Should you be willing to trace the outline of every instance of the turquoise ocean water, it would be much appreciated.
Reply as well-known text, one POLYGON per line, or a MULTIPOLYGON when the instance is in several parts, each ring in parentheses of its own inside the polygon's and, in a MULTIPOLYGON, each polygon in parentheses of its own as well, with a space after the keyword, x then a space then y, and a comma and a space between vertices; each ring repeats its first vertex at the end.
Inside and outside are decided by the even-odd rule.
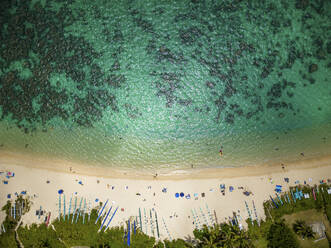
POLYGON ((331 154, 331 4, 327 1, 123 1, 58 1, 9 1, 0 8, 1 39, 0 44, 0 151, 11 151, 49 158, 58 158, 72 161, 117 168, 172 169, 222 167, 234 167, 274 162, 284 162, 327 155, 331 154), (223 157, 217 153, 222 147, 223 157))

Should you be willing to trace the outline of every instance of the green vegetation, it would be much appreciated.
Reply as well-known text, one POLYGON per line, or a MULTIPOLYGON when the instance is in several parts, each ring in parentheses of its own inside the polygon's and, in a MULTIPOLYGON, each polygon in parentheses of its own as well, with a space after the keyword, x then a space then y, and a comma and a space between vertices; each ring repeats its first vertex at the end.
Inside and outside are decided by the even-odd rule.
POLYGON ((271 224, 267 237, 268 243, 267 247, 270 248, 280 248, 278 247, 287 248, 295 248, 299 247, 298 242, 295 237, 291 229, 281 220, 282 221, 277 221, 272 224, 271 224))
POLYGON ((292 226, 294 232, 299 235, 303 238, 306 238, 311 239, 315 237, 315 234, 310 226, 307 225, 305 221, 301 220, 296 220, 296 221, 292 226))
POLYGON ((201 230, 194 230, 194 236, 196 240, 196 247, 237 247, 246 248, 253 247, 252 241, 247 232, 239 229, 239 227, 224 223, 220 225, 217 224, 211 227, 204 226, 201 230))
MULTIPOLYGON (((302 220, 306 222, 309 226, 309 224, 318 223, 322 222, 326 228, 326 233, 327 235, 331 235, 331 228, 330 223, 327 218, 323 213, 323 212, 318 211, 315 209, 309 209, 311 210, 307 210, 288 215, 283 216, 287 225, 292 226, 298 220, 302 220)), ((298 238, 300 246, 300 247, 307 248, 312 248, 329 247, 328 244, 328 240, 326 239, 321 240, 317 242, 314 242, 314 240, 305 238, 304 239, 299 235, 298 234, 298 238)), ((315 238, 318 239, 318 235, 316 233, 315 238)))
MULTIPOLYGON (((229 223, 221 223, 210 227, 204 226, 199 230, 194 230, 194 236, 191 240, 186 240, 179 239, 171 241, 167 240, 156 242, 155 238, 146 235, 138 229, 135 235, 131 235, 131 247, 138 248, 181 248, 185 247, 204 248, 224 247, 233 248, 259 248, 288 247, 293 248, 300 247, 304 248, 313 247, 321 248, 330 246, 331 229, 330 224, 330 213, 331 197, 327 193, 328 185, 323 184, 315 188, 316 196, 316 201, 311 194, 311 198, 298 200, 294 203, 292 196, 289 204, 285 199, 285 193, 280 195, 283 205, 276 199, 277 209, 270 200, 264 203, 267 218, 259 223, 246 220, 248 226, 247 230, 240 230, 238 226, 233 225, 229 223), (314 238, 318 238, 313 232, 309 224, 321 222, 326 226, 326 239, 314 243, 314 238)), ((109 229, 105 232, 98 232, 101 223, 94 224, 97 217, 97 209, 91 211, 91 219, 83 224, 82 216, 79 217, 77 223, 72 224, 73 215, 70 215, 70 220, 57 219, 51 223, 47 228, 46 224, 26 226, 20 226, 17 231, 20 240, 25 247, 31 247, 35 248, 48 247, 64 248, 74 246, 107 247, 115 248, 126 247, 124 241, 125 231, 123 227, 117 227, 109 229)), ((15 239, 15 228, 19 222, 19 216, 15 219, 11 217, 10 212, 12 206, 10 200, 2 209, 7 215, 3 223, 7 232, 0 235, 0 247, 18 247, 18 243, 15 239)), ((26 198, 18 197, 15 202, 16 206, 21 206, 24 202, 24 207, 23 214, 29 210, 30 204, 26 198)), ((306 187, 300 187, 303 193, 312 192, 312 188, 306 187)))

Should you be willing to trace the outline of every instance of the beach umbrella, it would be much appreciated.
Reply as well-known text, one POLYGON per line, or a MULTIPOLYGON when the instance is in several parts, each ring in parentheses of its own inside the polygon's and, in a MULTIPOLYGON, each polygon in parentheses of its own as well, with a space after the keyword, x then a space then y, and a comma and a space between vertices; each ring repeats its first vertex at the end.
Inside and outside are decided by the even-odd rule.
POLYGON ((61 211, 61 194, 59 194, 59 204, 58 202, 59 208, 59 217, 58 217, 60 221, 61 211))
POLYGON ((296 200, 292 191, 293 190, 290 190, 292 197, 292 198, 294 202, 295 204, 296 202, 296 200))
POLYGON ((154 228, 152 215, 152 211, 150 209, 150 218, 151 232, 153 236, 155 236, 154 233, 154 228))
POLYGON ((108 228, 108 227, 112 220, 118 209, 118 207, 117 207, 114 212, 109 221, 104 231, 105 233, 106 231, 108 228))
POLYGON ((103 226, 107 219, 112 208, 112 206, 111 206, 108 212, 107 213, 107 214, 103 221, 101 226, 100 227, 99 232, 103 227, 103 226))
POLYGON ((270 198, 276 207, 277 209, 278 207, 278 206, 272 197, 271 197, 269 194, 270 198))
POLYGON ((191 209, 193 220, 197 230, 198 228, 199 230, 199 227, 194 213, 192 209, 191 209))
POLYGON ((179 197, 179 193, 175 193, 175 197, 178 198, 179 197))
POLYGON ((259 221, 258 217, 257 212, 254 201, 252 200, 253 207, 255 215, 256 220, 259 226, 259 221))
POLYGON ((146 236, 147 234, 147 226, 148 222, 146 214, 146 210, 144 207, 144 217, 145 231, 146 236))
POLYGON ((283 203, 281 199, 277 193, 276 194, 276 195, 281 204, 282 206, 283 204, 283 203))
POLYGON ((71 208, 72 202, 72 196, 71 196, 69 204, 69 208, 68 217, 68 221, 70 221, 71 208))
POLYGON ((180 197, 184 197, 184 193, 182 191, 180 194, 180 197))
POLYGON ((314 199, 316 202, 316 197, 315 193, 314 188, 312 190, 314 199))
POLYGON ((61 190, 58 190, 58 194, 63 194, 64 190, 63 192, 63 189, 59 189, 61 190))
POLYGON ((81 197, 81 201, 80 202, 78 211, 76 219, 76 223, 77 223, 80 213, 82 203, 83 199, 83 197, 81 197))
POLYGON ((64 205, 63 203, 64 211, 64 220, 65 222, 66 214, 66 206, 65 199, 65 195, 63 196, 64 198, 64 205))
POLYGON ((83 215, 83 225, 85 221, 85 217, 86 205, 86 198, 84 198, 84 202, 83 215))
POLYGON ((289 204, 291 203, 290 199, 287 193, 286 192, 286 196, 289 204))
POLYGON ((142 221, 141 214, 141 210, 139 207, 139 213, 140 227, 141 231, 143 231, 142 226, 142 221))
POLYGON ((89 199, 89 208, 88 219, 88 223, 90 221, 91 211, 91 202, 89 199))
POLYGON ((123 239, 124 247, 127 245, 126 239, 127 241, 127 233, 128 232, 124 231, 124 237, 123 239))
POLYGON ((162 218, 164 226, 165 229, 168 235, 170 241, 172 241, 172 239, 168 229, 165 222, 163 216, 162 218))
POLYGON ((127 245, 130 246, 130 230, 131 232, 130 220, 128 220, 128 230, 127 241, 127 245))
POLYGON ((77 198, 75 195, 75 201, 73 215, 72 220, 72 224, 73 222, 75 217, 77 205, 77 198))
POLYGON ((214 220, 212 215, 206 202, 206 207, 211 223, 212 226, 214 224, 214 220))
POLYGON ((196 217, 197 222, 199 226, 199 228, 202 228, 201 222, 198 214, 197 213, 197 212, 194 208, 193 210, 194 214, 196 217))
POLYGON ((286 196, 286 193, 284 193, 284 199, 285 203, 288 203, 286 196))
POLYGON ((208 222, 206 217, 201 207, 200 206, 200 210, 201 214, 203 217, 206 225, 208 226, 208 222))
POLYGON ((159 228, 158 223, 157 214, 155 210, 155 217, 157 232, 158 238, 160 238, 159 232, 159 228))
POLYGON ((96 224, 100 217, 104 209, 108 202, 108 198, 106 202, 107 203, 105 203, 100 211, 96 220, 95 223, 96 224))
POLYGON ((252 218, 250 210, 246 201, 245 202, 246 208, 250 219, 252 223, 252 218))

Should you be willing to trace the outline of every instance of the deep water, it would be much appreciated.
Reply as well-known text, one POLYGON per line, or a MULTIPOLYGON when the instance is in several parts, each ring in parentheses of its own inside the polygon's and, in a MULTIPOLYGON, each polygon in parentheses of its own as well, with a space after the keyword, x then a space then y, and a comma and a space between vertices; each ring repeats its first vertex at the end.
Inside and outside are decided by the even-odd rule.
POLYGON ((59 1, 8 1, 0 5, 0 150, 13 151, 38 156, 52 157, 105 166, 154 169, 165 168, 217 167, 238 166, 295 160, 331 154, 331 1, 325 1, 159 1, 59 1), (223 152, 222 158, 218 153, 221 148, 223 152))

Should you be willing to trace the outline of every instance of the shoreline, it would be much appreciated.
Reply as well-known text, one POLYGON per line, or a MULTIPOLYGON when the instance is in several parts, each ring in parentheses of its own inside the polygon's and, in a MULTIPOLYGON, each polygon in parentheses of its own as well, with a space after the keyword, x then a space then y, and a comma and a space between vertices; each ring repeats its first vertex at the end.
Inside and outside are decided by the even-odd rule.
POLYGON ((331 155, 316 158, 312 158, 280 163, 276 162, 272 164, 252 165, 237 167, 209 168, 177 169, 165 169, 145 170, 143 169, 138 172, 133 169, 108 168, 100 166, 95 166, 58 159, 48 159, 5 151, 0 151, 0 165, 4 165, 11 166, 11 165, 20 166, 37 169, 48 170, 55 172, 61 172, 69 174, 107 178, 145 180, 193 180, 206 179, 227 178, 232 178, 248 176, 259 176, 293 170, 300 170, 323 167, 331 164, 331 155), (284 164, 284 170, 282 167, 284 164))

